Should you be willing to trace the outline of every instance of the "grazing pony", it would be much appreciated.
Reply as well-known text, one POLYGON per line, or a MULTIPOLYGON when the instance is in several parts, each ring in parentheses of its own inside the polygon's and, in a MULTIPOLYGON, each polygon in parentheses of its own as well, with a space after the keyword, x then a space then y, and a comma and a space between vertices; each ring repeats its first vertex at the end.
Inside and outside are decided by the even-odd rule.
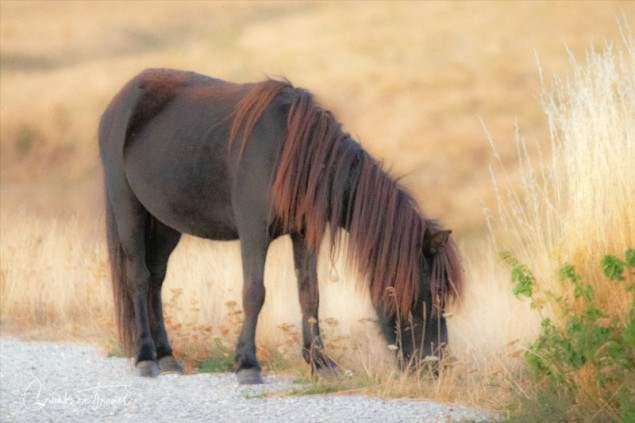
POLYGON ((328 231, 332 250, 336 247, 340 227, 349 233, 346 259, 365 278, 387 342, 398 345, 403 358, 420 358, 436 353, 448 340, 443 308, 448 297, 460 298, 463 276, 457 251, 449 233, 420 214, 414 201, 341 126, 330 112, 320 107, 309 92, 284 81, 270 80, 248 84, 236 84, 193 73, 166 69, 148 69, 136 76, 114 97, 101 118, 99 129, 99 148, 105 176, 107 235, 116 313, 123 351, 136 357, 136 372, 144 377, 183 369, 173 356, 163 320, 161 292, 169 257, 183 233, 214 240, 240 240, 244 280, 242 294, 244 320, 235 352, 235 369, 240 383, 261 383, 260 366, 256 358, 255 335, 258 316, 265 298, 264 267, 269 243, 285 233, 291 236, 302 315, 303 356, 314 371, 337 373, 336 366, 325 354, 318 323, 319 296, 316 265, 319 246, 328 231), (412 333, 398 339, 401 332, 408 330, 412 333))

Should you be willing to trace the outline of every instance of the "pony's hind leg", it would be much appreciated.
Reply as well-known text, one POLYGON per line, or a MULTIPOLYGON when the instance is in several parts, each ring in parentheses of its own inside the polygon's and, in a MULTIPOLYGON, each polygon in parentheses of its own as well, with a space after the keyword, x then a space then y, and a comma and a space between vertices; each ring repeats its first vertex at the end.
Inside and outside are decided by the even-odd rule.
POLYGON ((136 370, 138 375, 148 377, 157 376, 160 372, 156 357, 155 345, 151 334, 148 298, 150 293, 151 275, 146 262, 146 226, 149 215, 145 209, 128 189, 122 189, 117 196, 109 195, 109 199, 116 198, 113 205, 117 231, 123 253, 125 273, 123 285, 117 289, 123 289, 131 304, 134 312, 132 319, 121 323, 130 328, 136 341, 136 349, 137 355, 136 370))
POLYGON ((153 217, 149 217, 146 227, 146 260, 150 275, 149 309, 151 334, 156 348, 156 355, 161 373, 169 373, 173 372, 180 373, 184 372, 182 365, 174 358, 172 349, 169 343, 163 315, 161 289, 167 270, 167 265, 169 257, 181 238, 181 233, 163 224, 153 217))
POLYGON ((319 303, 319 290, 317 274, 317 253, 307 249, 304 237, 296 233, 291 234, 295 268, 297 278, 299 297, 302 315, 303 356, 305 360, 311 367, 312 373, 325 378, 333 377, 338 375, 337 367, 331 359, 326 356, 320 334, 318 315, 319 303))

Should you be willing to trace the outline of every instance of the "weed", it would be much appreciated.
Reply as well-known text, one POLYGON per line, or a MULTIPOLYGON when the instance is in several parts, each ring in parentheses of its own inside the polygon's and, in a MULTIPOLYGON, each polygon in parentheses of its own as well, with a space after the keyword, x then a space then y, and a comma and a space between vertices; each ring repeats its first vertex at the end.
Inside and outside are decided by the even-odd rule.
MULTIPOLYGON (((521 295, 534 299, 534 290, 536 287, 536 278, 528 267, 520 262, 508 252, 501 252, 499 256, 504 261, 511 267, 511 275, 512 283, 514 283, 513 293, 518 299, 521 295)), ((532 299, 531 308, 539 308, 539 303, 532 299)))
POLYGON ((224 346, 220 338, 216 337, 215 336, 214 341, 215 348, 208 352, 206 357, 197 364, 197 371, 202 372, 217 373, 230 372, 234 371, 234 353, 224 346))
POLYGON ((377 379, 371 375, 362 373, 355 374, 347 370, 343 376, 338 378, 322 379, 316 380, 312 378, 301 378, 296 381, 301 386, 290 391, 290 395, 304 396, 305 395, 316 395, 337 393, 340 394, 351 394, 366 393, 372 390, 376 390, 380 387, 377 384, 377 379))
POLYGON ((124 353, 123 352, 118 346, 115 346, 107 352, 107 357, 111 358, 112 357, 119 357, 117 358, 125 357, 124 353))
POLYGON ((36 128, 32 126, 23 126, 19 131, 15 139, 15 147, 17 151, 20 155, 24 155, 30 152, 37 142, 38 138, 38 134, 36 128))

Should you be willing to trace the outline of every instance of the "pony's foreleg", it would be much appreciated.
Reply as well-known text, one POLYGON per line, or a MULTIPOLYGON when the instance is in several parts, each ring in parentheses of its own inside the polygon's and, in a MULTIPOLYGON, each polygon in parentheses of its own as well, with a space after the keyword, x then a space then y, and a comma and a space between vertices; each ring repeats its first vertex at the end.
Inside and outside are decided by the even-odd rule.
POLYGON ((182 365, 174 358, 172 349, 169 343, 163 317, 161 290, 166 273, 168 260, 170 255, 180 240, 181 234, 177 231, 170 228, 152 217, 148 223, 146 242, 147 247, 146 260, 151 277, 149 301, 151 320, 150 328, 156 351, 156 355, 161 373, 175 372, 180 373, 184 372, 182 365))
POLYGON ((299 297, 302 314, 303 356, 305 360, 311 367, 312 373, 326 378, 338 375, 337 367, 331 359, 326 356, 320 334, 318 314, 319 304, 319 288, 317 274, 317 253, 307 249, 304 237, 294 232, 291 236, 293 247, 295 269, 297 278, 299 297))
POLYGON ((234 366, 237 374, 238 382, 242 384, 257 384, 262 383, 261 368, 256 356, 256 349, 255 338, 258 316, 264 303, 265 296, 264 273, 266 254, 270 241, 270 237, 256 229, 240 233, 241 251, 243 270, 243 290, 242 295, 244 315, 244 320, 241 332, 237 343, 234 366))

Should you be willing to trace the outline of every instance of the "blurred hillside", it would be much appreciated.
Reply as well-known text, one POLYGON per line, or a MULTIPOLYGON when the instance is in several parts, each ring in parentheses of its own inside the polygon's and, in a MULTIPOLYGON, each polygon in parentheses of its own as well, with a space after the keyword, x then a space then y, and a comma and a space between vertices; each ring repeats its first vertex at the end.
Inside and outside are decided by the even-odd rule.
POLYGON ((581 60, 591 38, 595 49, 604 48, 603 39, 620 39, 615 16, 624 13, 632 23, 635 12, 634 2, 314 2, 57 2, 1 1, 0 6, 0 204, 3 214, 21 209, 34 216, 91 218, 102 212, 101 175, 96 142, 97 120, 110 99, 127 80, 146 67, 178 67, 238 82, 256 81, 266 76, 282 76, 314 92, 325 107, 331 109, 350 132, 395 175, 403 175, 402 183, 413 193, 428 216, 439 218, 465 241, 485 232, 482 208, 493 204, 488 165, 492 154, 479 115, 487 127, 505 163, 512 167, 516 157, 515 120, 527 140, 548 141, 547 121, 535 97, 542 90, 535 55, 539 57, 547 86, 552 73, 566 74, 569 59, 566 49, 581 60))

